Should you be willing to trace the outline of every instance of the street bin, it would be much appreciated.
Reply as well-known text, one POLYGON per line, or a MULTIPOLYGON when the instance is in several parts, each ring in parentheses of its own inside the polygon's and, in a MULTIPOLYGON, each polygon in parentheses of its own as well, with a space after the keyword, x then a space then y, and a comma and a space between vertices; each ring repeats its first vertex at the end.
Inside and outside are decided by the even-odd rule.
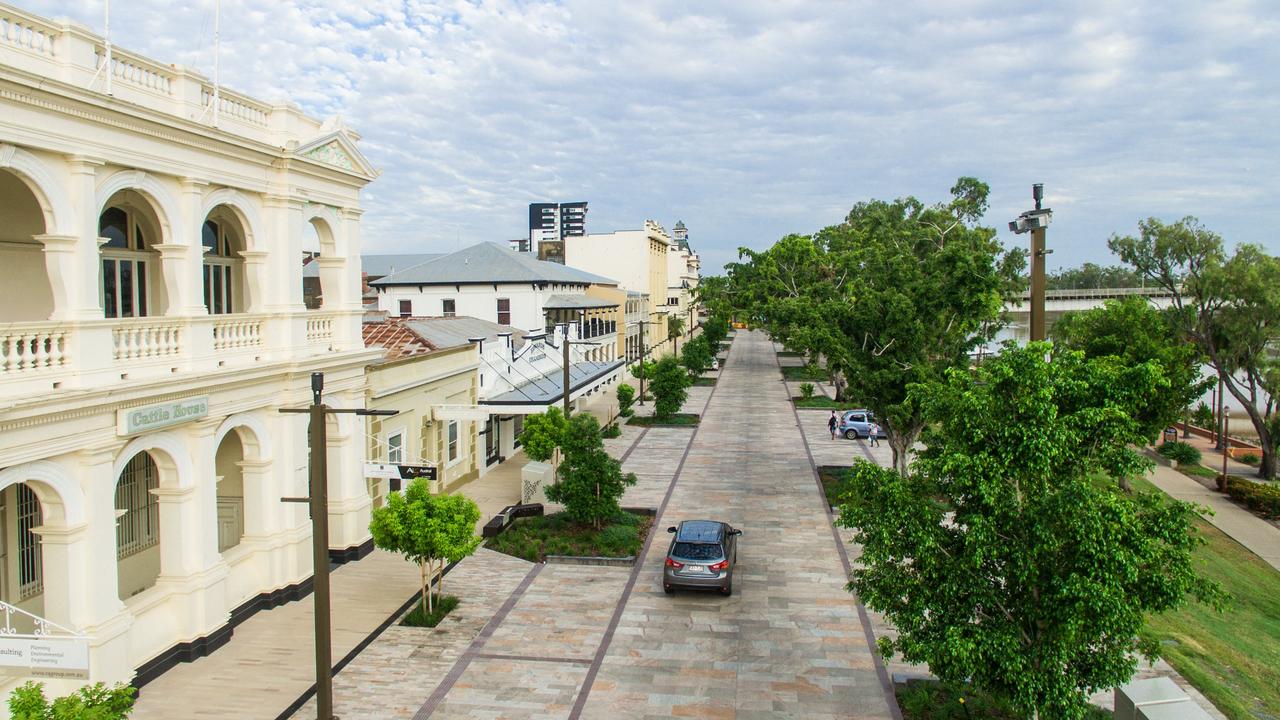
POLYGON ((1173 427, 1167 427, 1163 432, 1163 442, 1166 443, 1178 440, 1177 439, 1177 429, 1173 427))

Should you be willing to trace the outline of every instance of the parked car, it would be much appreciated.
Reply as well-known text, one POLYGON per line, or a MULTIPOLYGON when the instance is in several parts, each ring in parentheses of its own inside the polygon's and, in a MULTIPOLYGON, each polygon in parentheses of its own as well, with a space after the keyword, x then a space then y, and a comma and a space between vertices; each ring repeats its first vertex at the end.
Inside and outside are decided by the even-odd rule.
MULTIPOLYGON (((846 410, 842 415, 838 432, 848 439, 868 438, 871 424, 877 422, 873 413, 865 409, 846 410)), ((877 435, 878 438, 888 438, 882 425, 877 435)))
POLYGON ((732 582, 737 553, 737 538, 742 532, 722 522, 707 520, 687 520, 676 526, 669 527, 668 532, 674 535, 666 557, 663 573, 663 589, 668 594, 673 594, 676 587, 703 588, 716 588, 725 596, 732 595, 732 582))

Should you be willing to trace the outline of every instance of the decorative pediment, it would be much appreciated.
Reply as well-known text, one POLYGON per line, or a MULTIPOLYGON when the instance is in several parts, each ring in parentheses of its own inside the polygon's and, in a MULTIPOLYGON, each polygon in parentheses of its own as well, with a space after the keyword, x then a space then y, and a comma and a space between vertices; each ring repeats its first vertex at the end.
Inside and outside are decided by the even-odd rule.
POLYGON ((357 148, 355 144, 344 131, 338 130, 314 140, 297 148, 295 155, 371 178, 379 174, 357 148))

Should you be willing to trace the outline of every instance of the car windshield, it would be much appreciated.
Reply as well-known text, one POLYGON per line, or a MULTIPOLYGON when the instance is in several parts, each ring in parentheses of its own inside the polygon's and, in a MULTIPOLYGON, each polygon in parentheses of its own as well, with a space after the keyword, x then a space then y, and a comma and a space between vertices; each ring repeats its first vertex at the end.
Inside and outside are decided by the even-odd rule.
POLYGON ((676 542, 671 552, 672 556, 693 560, 708 560, 721 558, 723 554, 718 543, 698 543, 676 542))

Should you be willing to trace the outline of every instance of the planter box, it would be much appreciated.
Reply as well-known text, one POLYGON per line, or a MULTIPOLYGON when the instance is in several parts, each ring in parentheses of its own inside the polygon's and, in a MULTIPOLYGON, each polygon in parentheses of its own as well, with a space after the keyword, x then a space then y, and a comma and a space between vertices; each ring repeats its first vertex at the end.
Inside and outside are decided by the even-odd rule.
MULTIPOLYGON (((1173 681, 1165 676, 1131 682, 1114 689, 1114 720, 1136 720, 1147 715, 1142 715, 1143 710, 1155 706, 1186 703, 1199 710, 1189 698, 1173 681)), ((1171 715, 1167 717, 1197 717, 1192 715, 1171 715)))
POLYGON ((585 566, 630 567, 635 564, 635 555, 623 558, 584 556, 547 555, 544 561, 548 564, 561 564, 585 566))
POLYGON ((521 471, 521 484, 522 488, 521 497, 522 503, 546 503, 545 488, 554 482, 554 473, 551 465, 541 462, 531 461, 524 466, 521 471))

